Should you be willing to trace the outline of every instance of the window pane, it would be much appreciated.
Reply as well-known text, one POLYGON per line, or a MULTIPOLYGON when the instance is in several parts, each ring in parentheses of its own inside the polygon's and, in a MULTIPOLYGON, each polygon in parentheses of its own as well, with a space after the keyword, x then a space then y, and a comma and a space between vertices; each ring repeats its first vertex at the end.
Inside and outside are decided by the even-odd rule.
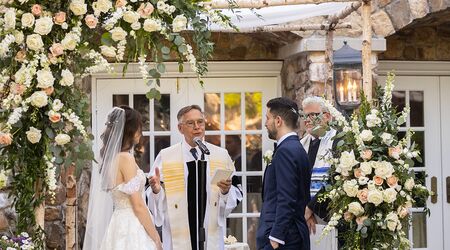
POLYGON ((204 96, 204 107, 205 117, 207 121, 206 126, 206 130, 220 130, 220 104, 221 102, 219 93, 206 93, 204 96))
POLYGON ((127 94, 123 95, 113 95, 113 107, 117 107, 123 105, 129 106, 129 95, 125 95, 127 94))
POLYGON ((249 246, 249 249, 257 249, 256 246, 256 233, 258 228, 259 222, 259 218, 257 217, 249 217, 251 218, 247 218, 247 242, 249 246))
POLYGON ((162 94, 161 98, 159 101, 155 99, 154 102, 154 130, 157 131, 170 131, 170 95, 168 94, 162 94))
MULTIPOLYGON (((415 183, 417 184, 421 184, 425 186, 426 184, 426 172, 419 171, 414 173, 415 175, 415 183)), ((414 207, 426 207, 426 200, 421 201, 421 199, 417 199, 417 201, 414 205, 414 207)), ((413 193, 413 198, 415 199, 417 198, 416 196, 415 198, 413 193)))
POLYGON ((157 156, 161 150, 170 146, 170 136, 155 136, 154 142, 155 148, 155 150, 154 155, 157 156))
POLYGON ((212 144, 220 147, 221 146, 221 142, 220 135, 206 135, 205 137, 205 141, 206 141, 212 144))
POLYGON ((262 136, 260 135, 247 135, 246 138, 246 153, 247 159, 246 170, 249 171, 262 171, 262 136))
POLYGON ((241 128, 241 94, 239 93, 227 93, 224 95, 225 111, 225 130, 240 130, 241 128))
POLYGON ((260 92, 255 92, 251 93, 247 92, 246 94, 245 92, 245 106, 246 118, 245 122, 247 131, 248 130, 261 130, 262 126, 262 93, 260 92))
POLYGON ((424 95, 423 91, 410 91, 410 105, 411 111, 410 116, 411 126, 416 127, 420 127, 424 126, 424 95))
POLYGON ((150 168, 150 150, 149 152, 150 147, 149 136, 142 136, 139 142, 135 147, 135 156, 136 162, 139 166, 144 172, 149 172, 150 168))
POLYGON ((149 108, 149 101, 145 95, 134 95, 134 109, 135 109, 141 113, 143 122, 143 131, 149 131, 150 129, 150 121, 149 117, 150 113, 149 108))
POLYGON ((426 248, 427 246, 427 236, 426 217, 426 213, 423 213, 416 212, 412 213, 412 220, 413 240, 413 244, 414 248, 426 248))
POLYGON ((247 212, 250 213, 259 213, 261 209, 261 205, 262 201, 261 199, 262 185, 262 176, 248 176, 247 179, 247 212))
MULTIPOLYGON (((396 107, 397 112, 401 112, 405 106, 406 104, 406 92, 404 91, 393 91, 392 96, 392 102, 394 107, 396 107)), ((406 126, 406 121, 405 123, 400 126, 404 127, 406 126)))
POLYGON ((419 149, 421 158, 422 158, 422 162, 418 162, 415 158, 414 161, 414 167, 423 167, 425 162, 425 142, 424 137, 425 132, 423 131, 416 131, 414 135, 413 134, 411 143, 415 142, 417 148, 419 149))
POLYGON ((226 135, 225 138, 226 144, 226 148, 231 158, 234 162, 235 167, 236 171, 242 171, 241 152, 241 136, 239 135, 226 135))
POLYGON ((227 218, 227 229, 226 236, 230 235, 235 236, 238 242, 242 242, 243 241, 242 218, 227 218))

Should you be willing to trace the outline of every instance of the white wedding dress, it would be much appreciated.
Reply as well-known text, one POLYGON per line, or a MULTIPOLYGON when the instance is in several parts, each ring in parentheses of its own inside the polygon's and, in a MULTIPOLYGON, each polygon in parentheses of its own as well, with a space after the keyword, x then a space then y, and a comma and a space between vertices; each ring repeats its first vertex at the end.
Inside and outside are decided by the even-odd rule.
POLYGON ((156 246, 154 242, 147 233, 142 225, 134 213, 131 202, 129 198, 130 195, 136 192, 142 193, 144 189, 146 180, 144 172, 139 169, 136 176, 129 181, 130 182, 120 184, 112 190, 112 194, 114 205, 114 211, 101 246, 101 250, 123 250, 127 249, 140 250, 155 250, 156 246))

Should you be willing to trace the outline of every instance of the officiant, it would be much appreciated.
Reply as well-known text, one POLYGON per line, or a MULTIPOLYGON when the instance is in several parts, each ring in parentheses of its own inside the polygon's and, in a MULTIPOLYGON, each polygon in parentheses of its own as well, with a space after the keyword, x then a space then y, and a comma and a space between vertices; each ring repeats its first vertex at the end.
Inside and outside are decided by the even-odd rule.
POLYGON ((205 118, 201 108, 197 105, 191 105, 183 108, 177 113, 178 128, 184 138, 181 142, 162 150, 155 159, 149 178, 150 186, 146 193, 148 200, 149 207, 155 219, 155 224, 162 227, 162 233, 163 249, 168 250, 220 250, 224 249, 224 237, 226 228, 226 218, 242 199, 242 192, 237 178, 233 176, 226 179, 221 179, 216 183, 212 184, 211 182, 217 170, 228 170, 221 173, 235 173, 235 168, 227 150, 208 143, 204 141, 205 129, 205 118))

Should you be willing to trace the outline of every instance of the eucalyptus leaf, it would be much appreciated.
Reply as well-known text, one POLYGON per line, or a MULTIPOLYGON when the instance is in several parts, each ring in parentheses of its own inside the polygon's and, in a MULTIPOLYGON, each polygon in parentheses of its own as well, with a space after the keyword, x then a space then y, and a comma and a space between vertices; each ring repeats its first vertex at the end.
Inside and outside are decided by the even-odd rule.
POLYGON ((400 116, 397 120, 397 125, 401 125, 405 123, 406 122, 404 117, 402 116, 400 116))
POLYGON ((155 69, 150 69, 149 71, 149 75, 153 77, 154 78, 160 78, 161 76, 159 72, 155 69))
POLYGON ((415 165, 413 160, 408 158, 406 160, 405 158, 405 163, 409 165, 410 169, 412 167, 414 167, 414 165, 415 165))
POLYGON ((161 52, 164 54, 170 54, 170 48, 169 48, 165 46, 164 45, 161 49, 161 52))
POLYGON ((112 46, 113 44, 113 42, 111 33, 107 32, 103 33, 103 34, 101 38, 101 42, 103 45, 112 46))
POLYGON ((345 141, 343 140, 339 140, 337 144, 337 147, 340 147, 344 145, 345 143, 345 141))
POLYGON ((153 99, 160 100, 161 98, 161 93, 156 88, 152 88, 151 90, 146 93, 146 97, 149 99, 153 99))
POLYGON ((184 45, 182 45, 178 47, 178 51, 181 53, 183 53, 187 52, 187 46, 183 44, 184 45))
POLYGON ((52 129, 47 127, 45 130, 46 135, 51 139, 54 139, 55 138, 55 134, 52 129))
POLYGON ((370 227, 372 223, 370 219, 365 219, 363 223, 365 226, 370 227))
POLYGON ((180 36, 176 36, 174 42, 175 45, 178 46, 182 45, 184 42, 184 41, 183 37, 180 36))
POLYGON ((418 154, 416 158, 415 156, 416 160, 420 163, 423 163, 423 160, 421 156, 419 155, 418 154))
POLYGON ((57 158, 56 156, 55 163, 58 164, 62 164, 64 162, 63 158, 58 156, 57 158))
POLYGON ((166 68, 164 64, 160 63, 158 64, 157 65, 157 70, 161 73, 165 73, 166 72, 166 68))

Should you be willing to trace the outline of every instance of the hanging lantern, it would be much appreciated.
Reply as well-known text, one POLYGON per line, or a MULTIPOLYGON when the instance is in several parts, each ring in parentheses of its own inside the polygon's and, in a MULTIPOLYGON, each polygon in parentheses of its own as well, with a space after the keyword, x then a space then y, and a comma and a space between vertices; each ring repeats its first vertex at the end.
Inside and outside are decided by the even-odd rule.
POLYGON ((333 85, 336 102, 339 107, 344 110, 353 110, 359 106, 361 102, 360 90, 362 89, 362 59, 361 52, 352 48, 344 41, 344 46, 334 52, 333 56, 334 68, 333 66, 334 80, 333 85))

